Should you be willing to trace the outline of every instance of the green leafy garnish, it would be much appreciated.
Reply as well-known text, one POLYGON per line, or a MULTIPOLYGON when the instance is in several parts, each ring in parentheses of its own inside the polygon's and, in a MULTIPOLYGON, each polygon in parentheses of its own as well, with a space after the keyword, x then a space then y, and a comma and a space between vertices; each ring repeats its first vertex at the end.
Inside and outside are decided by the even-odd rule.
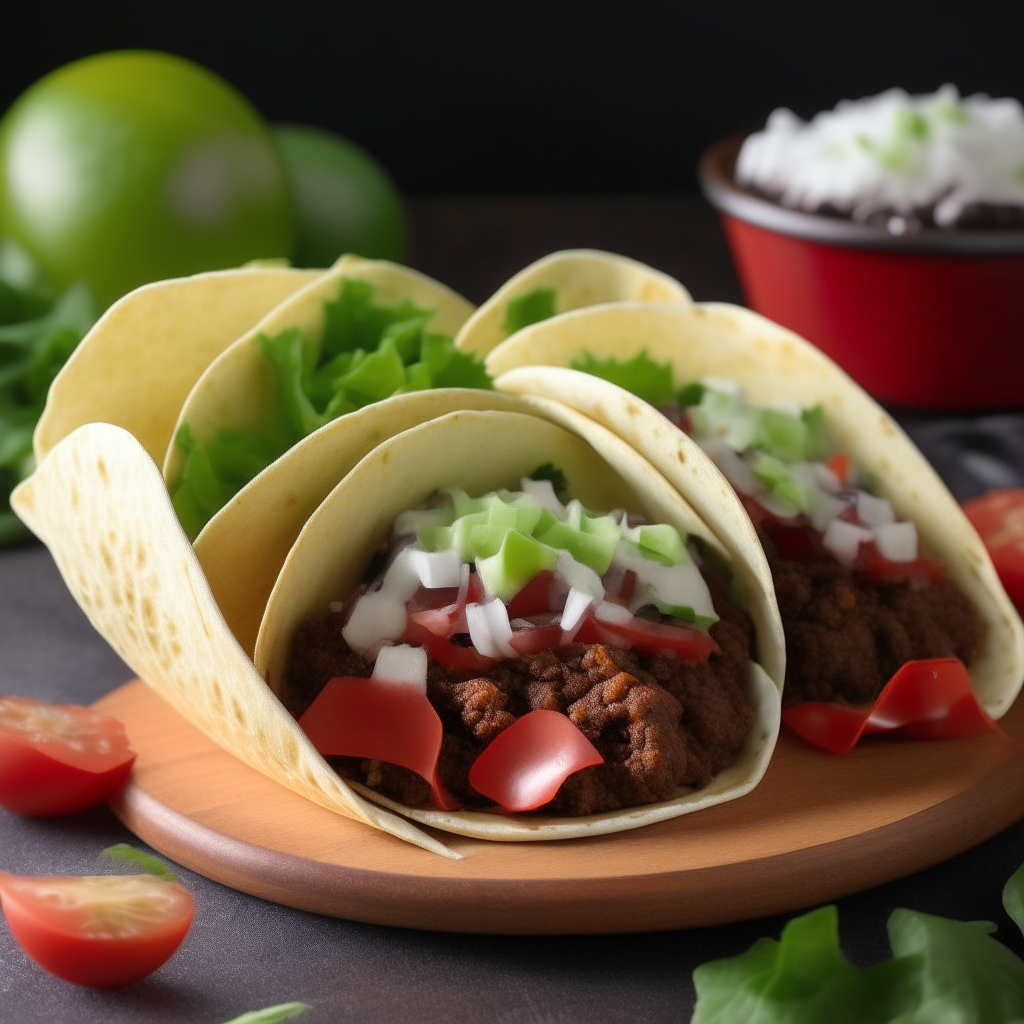
POLYGON ((930 126, 926 117, 919 112, 902 109, 897 112, 895 129, 897 137, 925 141, 930 135, 930 126))
POLYGON ((530 325, 555 316, 557 292, 550 288, 536 288, 514 299, 510 300, 506 307, 502 328, 508 335, 530 325))
POLYGON ((600 377, 623 388, 652 405, 661 407, 673 401, 675 396, 670 363, 660 364, 651 359, 645 349, 628 361, 621 361, 612 357, 602 361, 587 352, 571 361, 571 368, 600 377))
POLYGON ((551 482, 555 494, 560 498, 568 492, 568 481, 564 472, 552 463, 546 463, 536 468, 528 477, 533 480, 547 480, 551 482))
POLYGON ((296 1002, 289 1002, 254 1011, 249 1011, 225 1023, 228 1024, 278 1024, 282 1021, 293 1018, 303 1013, 310 1008, 307 1004, 296 1002))
POLYGON ((1024 864, 1009 878, 1005 885, 1002 894, 1002 904, 1007 913, 1024 934, 1024 864))
POLYGON ((96 307, 86 285, 76 285, 54 302, 14 247, 0 243, 0 546, 29 537, 28 531, 9 508, 9 497, 15 486, 33 471, 32 433, 43 409, 50 384, 96 318, 96 307))
POLYGON ((376 286, 356 278, 342 278, 338 298, 324 303, 324 330, 318 342, 292 327, 272 336, 260 334, 258 343, 276 378, 276 401, 262 428, 250 431, 218 430, 210 443, 199 442, 184 425, 174 440, 187 458, 172 501, 187 535, 193 540, 203 526, 238 490, 300 440, 336 418, 397 394, 436 387, 493 388, 492 382, 478 356, 458 351, 451 336, 426 331, 433 313, 406 300, 388 306, 375 302, 376 286))
POLYGON ((147 873, 172 882, 177 881, 176 877, 163 861, 136 848, 124 843, 119 843, 102 850, 102 855, 112 858, 129 862, 142 869, 147 873))

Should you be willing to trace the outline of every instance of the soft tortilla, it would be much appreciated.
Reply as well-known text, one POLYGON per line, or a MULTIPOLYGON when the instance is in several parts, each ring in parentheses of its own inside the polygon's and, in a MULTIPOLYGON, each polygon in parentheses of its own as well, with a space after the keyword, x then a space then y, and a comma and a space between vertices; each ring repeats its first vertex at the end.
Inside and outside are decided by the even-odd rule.
POLYGON ((118 426, 95 423, 81 427, 57 444, 33 475, 15 490, 10 501, 15 511, 49 548, 71 593, 100 633, 126 663, 182 715, 238 759, 315 803, 449 858, 458 856, 405 820, 364 800, 333 772, 264 683, 224 622, 188 541, 177 520, 157 465, 133 436, 118 426))
POLYGON ((600 303, 629 300, 688 304, 692 302, 689 292, 675 279, 642 263, 619 255, 598 250, 578 249, 552 253, 529 265, 506 282, 469 319, 456 337, 457 348, 484 356, 509 336, 502 324, 510 301, 536 289, 550 288, 556 291, 556 312, 563 312, 600 303))
POLYGON ((376 285, 376 300, 387 305, 408 298, 419 306, 436 311, 429 324, 431 330, 454 335, 473 312, 473 306, 447 287, 414 270, 387 262, 344 256, 332 268, 276 306, 271 312, 213 360, 179 407, 177 420, 162 456, 165 481, 172 487, 176 484, 184 466, 185 454, 172 440, 178 429, 187 420, 197 441, 209 444, 219 427, 245 431, 263 426, 275 403, 276 378, 259 345, 259 334, 271 335, 295 326, 312 339, 321 336, 324 322, 323 302, 337 298, 341 278, 354 277, 376 285))
POLYGON ((564 402, 617 433, 662 472, 723 537, 738 536, 735 520, 716 517, 704 503, 712 490, 708 477, 724 480, 671 423, 646 403, 598 378, 569 370, 548 370, 543 367, 565 367, 585 351, 599 358, 627 359, 644 349, 654 361, 671 363, 676 385, 711 376, 737 381, 754 403, 794 402, 806 408, 821 402, 831 438, 871 477, 877 494, 890 500, 898 516, 916 523, 924 548, 940 562, 975 605, 989 628, 981 655, 968 668, 980 703, 996 719, 1008 710, 1024 682, 1024 627, 999 581, 983 543, 940 478, 893 419, 824 354, 797 335, 746 309, 716 302, 688 307, 624 303, 576 311, 523 329, 491 353, 486 362, 499 387, 515 393, 541 395, 564 402))
MULTIPOLYGON (((539 465, 552 462, 564 470, 574 494, 592 509, 625 508, 674 525, 685 534, 697 534, 720 552, 723 546, 661 475, 612 432, 569 409, 538 400, 533 408, 563 422, 571 431, 538 416, 496 411, 458 411, 400 433, 374 449, 345 477, 307 521, 284 564, 269 600, 256 647, 254 662, 272 690, 279 694, 288 652, 296 627, 305 619, 325 614, 329 602, 346 598, 358 584, 374 551, 387 537, 398 514, 421 503, 440 487, 460 486, 475 494, 501 487, 514 487, 539 465)), ((753 565, 734 564, 752 605, 761 664, 752 661, 747 690, 758 715, 737 761, 701 790, 685 792, 658 804, 578 818, 425 810, 406 807, 358 785, 365 796, 426 825, 476 838, 504 841, 529 841, 584 837, 629 829, 708 807, 746 794, 760 781, 778 735, 782 689, 761 667, 773 666, 780 681, 784 670, 784 650, 773 592, 753 565)))
POLYGON ((33 437, 36 461, 40 463, 57 442, 83 423, 98 421, 114 423, 131 431, 155 460, 162 460, 172 436, 178 412, 190 389, 213 359, 287 297, 321 275, 324 271, 265 266, 252 266, 157 282, 134 290, 109 308, 86 336, 54 380, 33 437))

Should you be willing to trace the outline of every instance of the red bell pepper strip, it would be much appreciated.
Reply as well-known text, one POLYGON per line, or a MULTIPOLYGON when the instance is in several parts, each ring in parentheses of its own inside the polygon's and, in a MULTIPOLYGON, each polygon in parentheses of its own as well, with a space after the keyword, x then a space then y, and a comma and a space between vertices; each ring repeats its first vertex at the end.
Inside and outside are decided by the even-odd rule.
POLYGON ((479 756, 470 769, 469 782, 475 790, 510 812, 525 812, 537 809, 552 800, 565 779, 583 768, 603 763, 603 757, 568 717, 555 711, 537 710, 520 717, 496 737, 479 756))
POLYGON ((906 662, 890 679, 870 709, 859 709, 812 701, 783 710, 782 722, 810 744, 828 752, 838 754, 849 753, 861 736, 885 732, 916 739, 948 739, 969 737, 991 731, 1008 738, 977 701, 963 662, 954 658, 939 658, 906 662))
POLYGON ((347 756, 374 759, 406 768, 421 776, 431 787, 435 803, 443 809, 452 810, 457 806, 441 785, 437 768, 442 739, 442 723, 424 692, 415 686, 357 677, 337 677, 330 680, 298 722, 319 752, 326 756, 347 756))

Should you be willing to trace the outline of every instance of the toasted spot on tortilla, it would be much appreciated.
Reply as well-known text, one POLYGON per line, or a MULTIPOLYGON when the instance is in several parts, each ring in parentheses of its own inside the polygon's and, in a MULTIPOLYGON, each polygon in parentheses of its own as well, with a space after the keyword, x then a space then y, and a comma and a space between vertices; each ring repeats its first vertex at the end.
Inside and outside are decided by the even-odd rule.
POLYGON ((152 629, 155 625, 155 612, 152 600, 148 597, 143 597, 141 604, 141 613, 143 622, 147 628, 152 629))
POLYGON ((97 470, 104 485, 109 485, 109 475, 104 457, 100 456, 96 461, 97 470))
POLYGON ((880 425, 882 432, 888 436, 896 436, 896 431, 892 424, 887 416, 883 415, 880 418, 880 425))
POLYGON ((677 460, 682 464, 686 462, 686 457, 684 451, 680 448, 677 452, 677 460))

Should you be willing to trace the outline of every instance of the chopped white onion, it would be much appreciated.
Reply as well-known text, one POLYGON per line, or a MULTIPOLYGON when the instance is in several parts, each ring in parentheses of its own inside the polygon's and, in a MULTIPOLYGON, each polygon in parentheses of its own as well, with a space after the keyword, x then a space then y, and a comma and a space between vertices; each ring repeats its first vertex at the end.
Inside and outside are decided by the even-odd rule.
POLYGON ((716 438, 709 438, 700 441, 701 446, 731 483, 735 489, 748 496, 752 496, 764 490, 763 484, 756 477, 742 458, 728 443, 716 438))
POLYGON ((428 660, 425 648, 403 644, 382 647, 377 656, 371 678, 384 682, 414 687, 426 692, 428 660))
POLYGON ((620 541, 616 548, 612 565, 633 570, 637 576, 636 586, 630 606, 634 611, 646 604, 659 603, 691 607, 697 615, 714 616, 715 612, 709 589, 697 565, 691 561, 673 566, 666 566, 645 557, 632 545, 625 541, 620 541))
POLYGON ((918 556, 918 541, 916 528, 913 522, 900 522, 886 523, 876 527, 873 532, 878 550, 883 557, 893 562, 914 562, 918 556))
POLYGON ((623 624, 627 624, 633 621, 633 616, 629 609, 610 601, 602 601, 595 609, 595 618, 601 621, 623 624))
POLYGON ((838 475, 824 463, 809 463, 816 483, 820 487, 831 494, 835 494, 843 490, 843 485, 838 475))
POLYGON ((459 590, 457 600, 457 604, 461 606, 465 603, 468 593, 468 588, 471 571, 471 566, 467 563, 463 563, 460 567, 459 590))
POLYGON ((566 511, 565 507, 558 498, 550 480, 536 480, 525 477, 520 481, 522 491, 529 495, 536 503, 550 511, 560 519, 564 518, 566 511))
POLYGON ((888 500, 875 497, 860 489, 857 493, 857 514, 862 523, 869 528, 879 527, 888 524, 895 523, 896 519, 893 509, 888 500))
POLYGON ((595 570, 573 558, 569 552, 563 549, 559 549, 555 574, 566 582, 570 588, 586 593, 596 603, 603 599, 605 591, 604 583, 595 570))
POLYGON ((434 552, 429 552, 419 549, 410 549, 411 564, 424 588, 432 589, 460 587, 462 564, 457 553, 452 549, 446 549, 434 552))
POLYGON ((563 631, 563 643, 570 642, 580 627, 590 609, 594 607, 596 602, 590 594, 571 588, 565 603, 560 624, 563 631), (568 634, 569 640, 565 639, 568 634))
POLYGON ((401 550, 389 566, 379 589, 362 595, 355 604, 349 619, 342 631, 342 635, 351 648, 366 656, 376 655, 382 643, 400 637, 405 629, 407 620, 406 603, 420 586, 420 578, 413 565, 411 548, 401 550))
POLYGON ((711 376, 702 377, 700 382, 705 388, 725 394, 735 396, 742 394, 742 387, 738 382, 728 379, 711 376))
POLYGON ((392 535, 397 537, 416 534, 422 528, 434 526, 447 526, 451 515, 449 510, 444 508, 433 508, 431 509, 415 509, 402 512, 397 518, 392 530, 392 535))
POLYGON ((828 551, 834 555, 839 562, 845 565, 851 565, 857 557, 860 543, 872 540, 873 536, 872 532, 854 524, 840 519, 834 519, 828 526, 823 535, 823 544, 828 551))
POLYGON ((472 643, 479 653, 487 657, 498 658, 516 657, 516 653, 509 643, 513 635, 505 605, 498 597, 483 604, 473 603, 466 605, 466 617, 472 643))
POLYGON ((576 530, 580 530, 582 522, 583 508, 582 503, 577 499, 572 499, 566 507, 566 515, 565 522, 571 527, 576 530))

